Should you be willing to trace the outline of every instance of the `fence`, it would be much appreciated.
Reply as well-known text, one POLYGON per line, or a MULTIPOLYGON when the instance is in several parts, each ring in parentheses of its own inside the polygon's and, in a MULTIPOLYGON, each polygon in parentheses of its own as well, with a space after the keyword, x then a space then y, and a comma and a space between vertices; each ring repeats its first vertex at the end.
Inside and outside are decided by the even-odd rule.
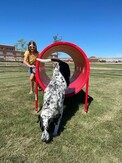
POLYGON ((4 50, 0 50, 0 61, 18 61, 22 62, 23 60, 24 52, 20 51, 16 51, 4 50))

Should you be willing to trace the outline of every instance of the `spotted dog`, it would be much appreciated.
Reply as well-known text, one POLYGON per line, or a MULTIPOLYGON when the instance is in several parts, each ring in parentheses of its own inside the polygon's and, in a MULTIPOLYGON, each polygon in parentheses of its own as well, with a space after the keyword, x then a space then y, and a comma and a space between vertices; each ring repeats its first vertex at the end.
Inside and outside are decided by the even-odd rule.
POLYGON ((40 127, 42 132, 41 139, 42 141, 46 142, 50 142, 51 139, 58 134, 58 131, 61 120, 63 113, 63 104, 65 96, 65 92, 69 84, 70 75, 70 71, 69 66, 68 64, 58 59, 36 59, 41 62, 46 62, 51 61, 56 62, 56 65, 53 71, 53 74, 52 78, 46 88, 44 92, 44 96, 42 109, 40 114, 39 117, 40 127))

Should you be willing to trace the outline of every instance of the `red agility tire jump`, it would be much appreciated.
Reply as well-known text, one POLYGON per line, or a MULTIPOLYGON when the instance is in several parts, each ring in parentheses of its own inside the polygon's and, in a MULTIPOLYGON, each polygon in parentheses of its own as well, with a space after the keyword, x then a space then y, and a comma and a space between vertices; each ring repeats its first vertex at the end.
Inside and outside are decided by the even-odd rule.
MULTIPOLYGON (((53 43, 45 48, 41 53, 40 53, 38 58, 45 59, 45 58, 49 58, 50 55, 57 52, 62 52, 67 54, 73 59, 74 65, 74 73, 71 77, 70 80, 70 84, 66 91, 66 97, 72 96, 76 94, 82 90, 85 85, 86 85, 86 96, 89 96, 88 95, 88 83, 90 70, 89 61, 85 53, 81 48, 74 44, 69 42, 65 42, 61 41, 62 42, 57 42, 53 43)), ((36 63, 36 79, 38 83, 44 91, 48 84, 50 80, 50 79, 47 75, 45 71, 45 67, 44 63, 40 63, 38 60, 36 63)), ((86 98, 86 103, 87 103, 87 99, 86 98)), ((87 98, 89 97, 85 97, 87 98)))

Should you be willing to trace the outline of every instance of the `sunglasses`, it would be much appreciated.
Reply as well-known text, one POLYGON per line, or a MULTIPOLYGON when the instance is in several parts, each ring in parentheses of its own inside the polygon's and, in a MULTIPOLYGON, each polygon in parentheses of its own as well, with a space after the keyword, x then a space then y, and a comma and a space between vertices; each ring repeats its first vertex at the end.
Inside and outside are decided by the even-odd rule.
POLYGON ((33 46, 29 46, 29 49, 35 49, 37 47, 33 46))

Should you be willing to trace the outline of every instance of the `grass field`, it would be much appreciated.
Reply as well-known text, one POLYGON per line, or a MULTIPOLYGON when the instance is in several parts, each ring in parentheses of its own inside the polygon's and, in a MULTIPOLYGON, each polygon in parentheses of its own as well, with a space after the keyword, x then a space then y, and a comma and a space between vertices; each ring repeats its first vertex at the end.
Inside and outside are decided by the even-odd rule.
MULTIPOLYGON (((31 96, 28 94, 29 90, 29 84, 27 68, 22 66, 18 67, 0 67, 0 163, 122 163, 122 70, 116 70, 116 68, 122 69, 122 65, 117 66, 113 65, 106 65, 102 64, 98 67, 104 67, 115 68, 111 70, 91 69, 90 77, 89 90, 89 94, 93 99, 89 107, 89 112, 84 114, 83 94, 81 90, 77 95, 70 98, 66 99, 65 103, 66 107, 64 111, 64 114, 61 125, 61 131, 59 136, 55 137, 51 143, 47 144, 43 143, 40 138, 40 130, 39 125, 37 122, 37 116, 34 112, 34 95, 31 96)), ((39 92, 39 103, 42 103, 43 96, 43 92, 39 92)), ((94 64, 90 67, 97 67, 99 66, 94 64)))

